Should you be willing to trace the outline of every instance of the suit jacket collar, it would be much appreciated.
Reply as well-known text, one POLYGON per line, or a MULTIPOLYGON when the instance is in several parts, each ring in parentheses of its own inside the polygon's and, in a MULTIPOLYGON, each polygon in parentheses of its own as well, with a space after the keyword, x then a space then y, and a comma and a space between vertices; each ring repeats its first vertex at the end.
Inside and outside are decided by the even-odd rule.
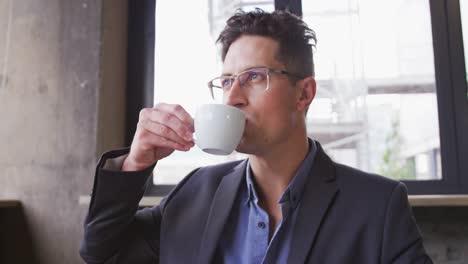
MULTIPOLYGON (((335 179, 335 168, 333 163, 330 158, 326 155, 320 144, 316 141, 317 151, 316 156, 305 187, 294 229, 293 238, 291 242, 290 251, 288 259, 288 263, 304 263, 316 237, 321 224, 326 215, 327 210, 331 206, 338 189, 335 179)), ((232 208, 241 183, 245 179, 244 174, 248 163, 245 161, 238 165, 229 173, 222 180, 214 197, 204 230, 200 246, 198 263, 211 263, 221 235, 232 208)))
POLYGON ((293 231, 293 237, 291 242, 290 251, 288 259, 288 263, 305 263, 309 252, 313 246, 315 240, 321 225, 326 216, 327 211, 332 205, 334 198, 338 192, 338 187, 336 182, 335 167, 334 163, 325 153, 321 146, 317 141, 317 154, 306 184, 293 231))
POLYGON ((248 161, 245 160, 233 168, 234 169, 225 176, 224 176, 215 194, 204 230, 200 246, 198 263, 211 263, 214 254, 225 225, 232 208, 241 183, 245 179, 244 175, 248 161))

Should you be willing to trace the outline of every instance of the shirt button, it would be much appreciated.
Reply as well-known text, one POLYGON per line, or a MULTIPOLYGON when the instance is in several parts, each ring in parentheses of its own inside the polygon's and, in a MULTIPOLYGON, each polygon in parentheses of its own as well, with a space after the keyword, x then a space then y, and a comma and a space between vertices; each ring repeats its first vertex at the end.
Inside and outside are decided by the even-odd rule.
POLYGON ((264 229, 266 225, 265 224, 264 222, 258 222, 258 227, 262 229, 264 229))

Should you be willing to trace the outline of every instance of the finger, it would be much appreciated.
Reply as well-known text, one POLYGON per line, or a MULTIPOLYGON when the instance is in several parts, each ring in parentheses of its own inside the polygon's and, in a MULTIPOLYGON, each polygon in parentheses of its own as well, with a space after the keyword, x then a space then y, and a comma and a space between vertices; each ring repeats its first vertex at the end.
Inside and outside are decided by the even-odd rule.
POLYGON ((175 116, 190 128, 191 131, 194 132, 194 121, 193 119, 187 111, 181 106, 177 104, 171 104, 159 103, 153 108, 155 109, 164 112, 172 114, 175 116))
POLYGON ((166 138, 150 133, 147 134, 145 138, 143 143, 151 146, 154 148, 166 148, 173 149, 181 151, 186 151, 190 150, 191 146, 189 146, 183 145, 177 142, 172 141, 166 138))
POLYGON ((188 146, 172 141, 168 139, 155 134, 148 130, 142 127, 142 126, 139 122, 138 129, 140 132, 137 131, 138 136, 137 137, 138 143, 144 151, 151 150, 162 148, 166 148, 178 150, 182 151, 186 151, 190 149, 190 146, 188 146))
POLYGON ((191 147, 193 145, 192 144, 189 140, 185 140, 181 137, 169 127, 165 125, 155 122, 152 121, 148 119, 142 119, 144 120, 140 120, 139 125, 143 128, 151 133, 167 140, 170 141, 177 143, 183 146, 187 146, 191 147))
POLYGON ((169 113, 154 110, 153 113, 148 116, 151 122, 160 124, 168 127, 180 137, 187 141, 192 141, 193 139, 193 133, 190 128, 175 116, 169 113))

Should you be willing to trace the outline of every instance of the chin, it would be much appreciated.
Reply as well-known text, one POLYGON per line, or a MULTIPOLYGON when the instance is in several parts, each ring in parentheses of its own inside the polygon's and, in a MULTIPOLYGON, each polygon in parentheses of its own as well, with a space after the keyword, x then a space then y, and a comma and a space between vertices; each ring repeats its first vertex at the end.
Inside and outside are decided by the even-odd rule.
POLYGON ((244 134, 241 139, 237 147, 236 146, 236 151, 240 153, 249 154, 246 152, 248 148, 248 144, 246 139, 245 134, 244 134))
POLYGON ((249 154, 245 152, 246 149, 245 144, 246 146, 245 141, 245 140, 244 136, 243 136, 240 141, 240 142, 236 148, 235 151, 239 152, 240 153, 249 154))
POLYGON ((245 154, 255 154, 256 152, 256 145, 251 142, 243 136, 239 144, 236 149, 237 152, 245 154))

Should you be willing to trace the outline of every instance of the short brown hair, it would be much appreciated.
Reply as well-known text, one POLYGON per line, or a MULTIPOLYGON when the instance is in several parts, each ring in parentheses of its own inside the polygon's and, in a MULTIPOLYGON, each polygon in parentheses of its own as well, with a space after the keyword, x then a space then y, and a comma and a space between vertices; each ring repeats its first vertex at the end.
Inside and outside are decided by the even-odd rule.
POLYGON ((247 12, 239 10, 231 17, 227 20, 227 24, 219 36, 216 42, 222 44, 221 56, 223 63, 230 46, 233 42, 243 35, 255 35, 269 37, 279 42, 279 51, 276 58, 285 65, 288 71, 302 77, 315 76, 312 49, 317 42, 315 32, 306 25, 300 18, 295 15, 285 11, 276 11, 269 13, 257 8, 255 11, 247 12), (314 42, 310 43, 311 39, 314 42))

